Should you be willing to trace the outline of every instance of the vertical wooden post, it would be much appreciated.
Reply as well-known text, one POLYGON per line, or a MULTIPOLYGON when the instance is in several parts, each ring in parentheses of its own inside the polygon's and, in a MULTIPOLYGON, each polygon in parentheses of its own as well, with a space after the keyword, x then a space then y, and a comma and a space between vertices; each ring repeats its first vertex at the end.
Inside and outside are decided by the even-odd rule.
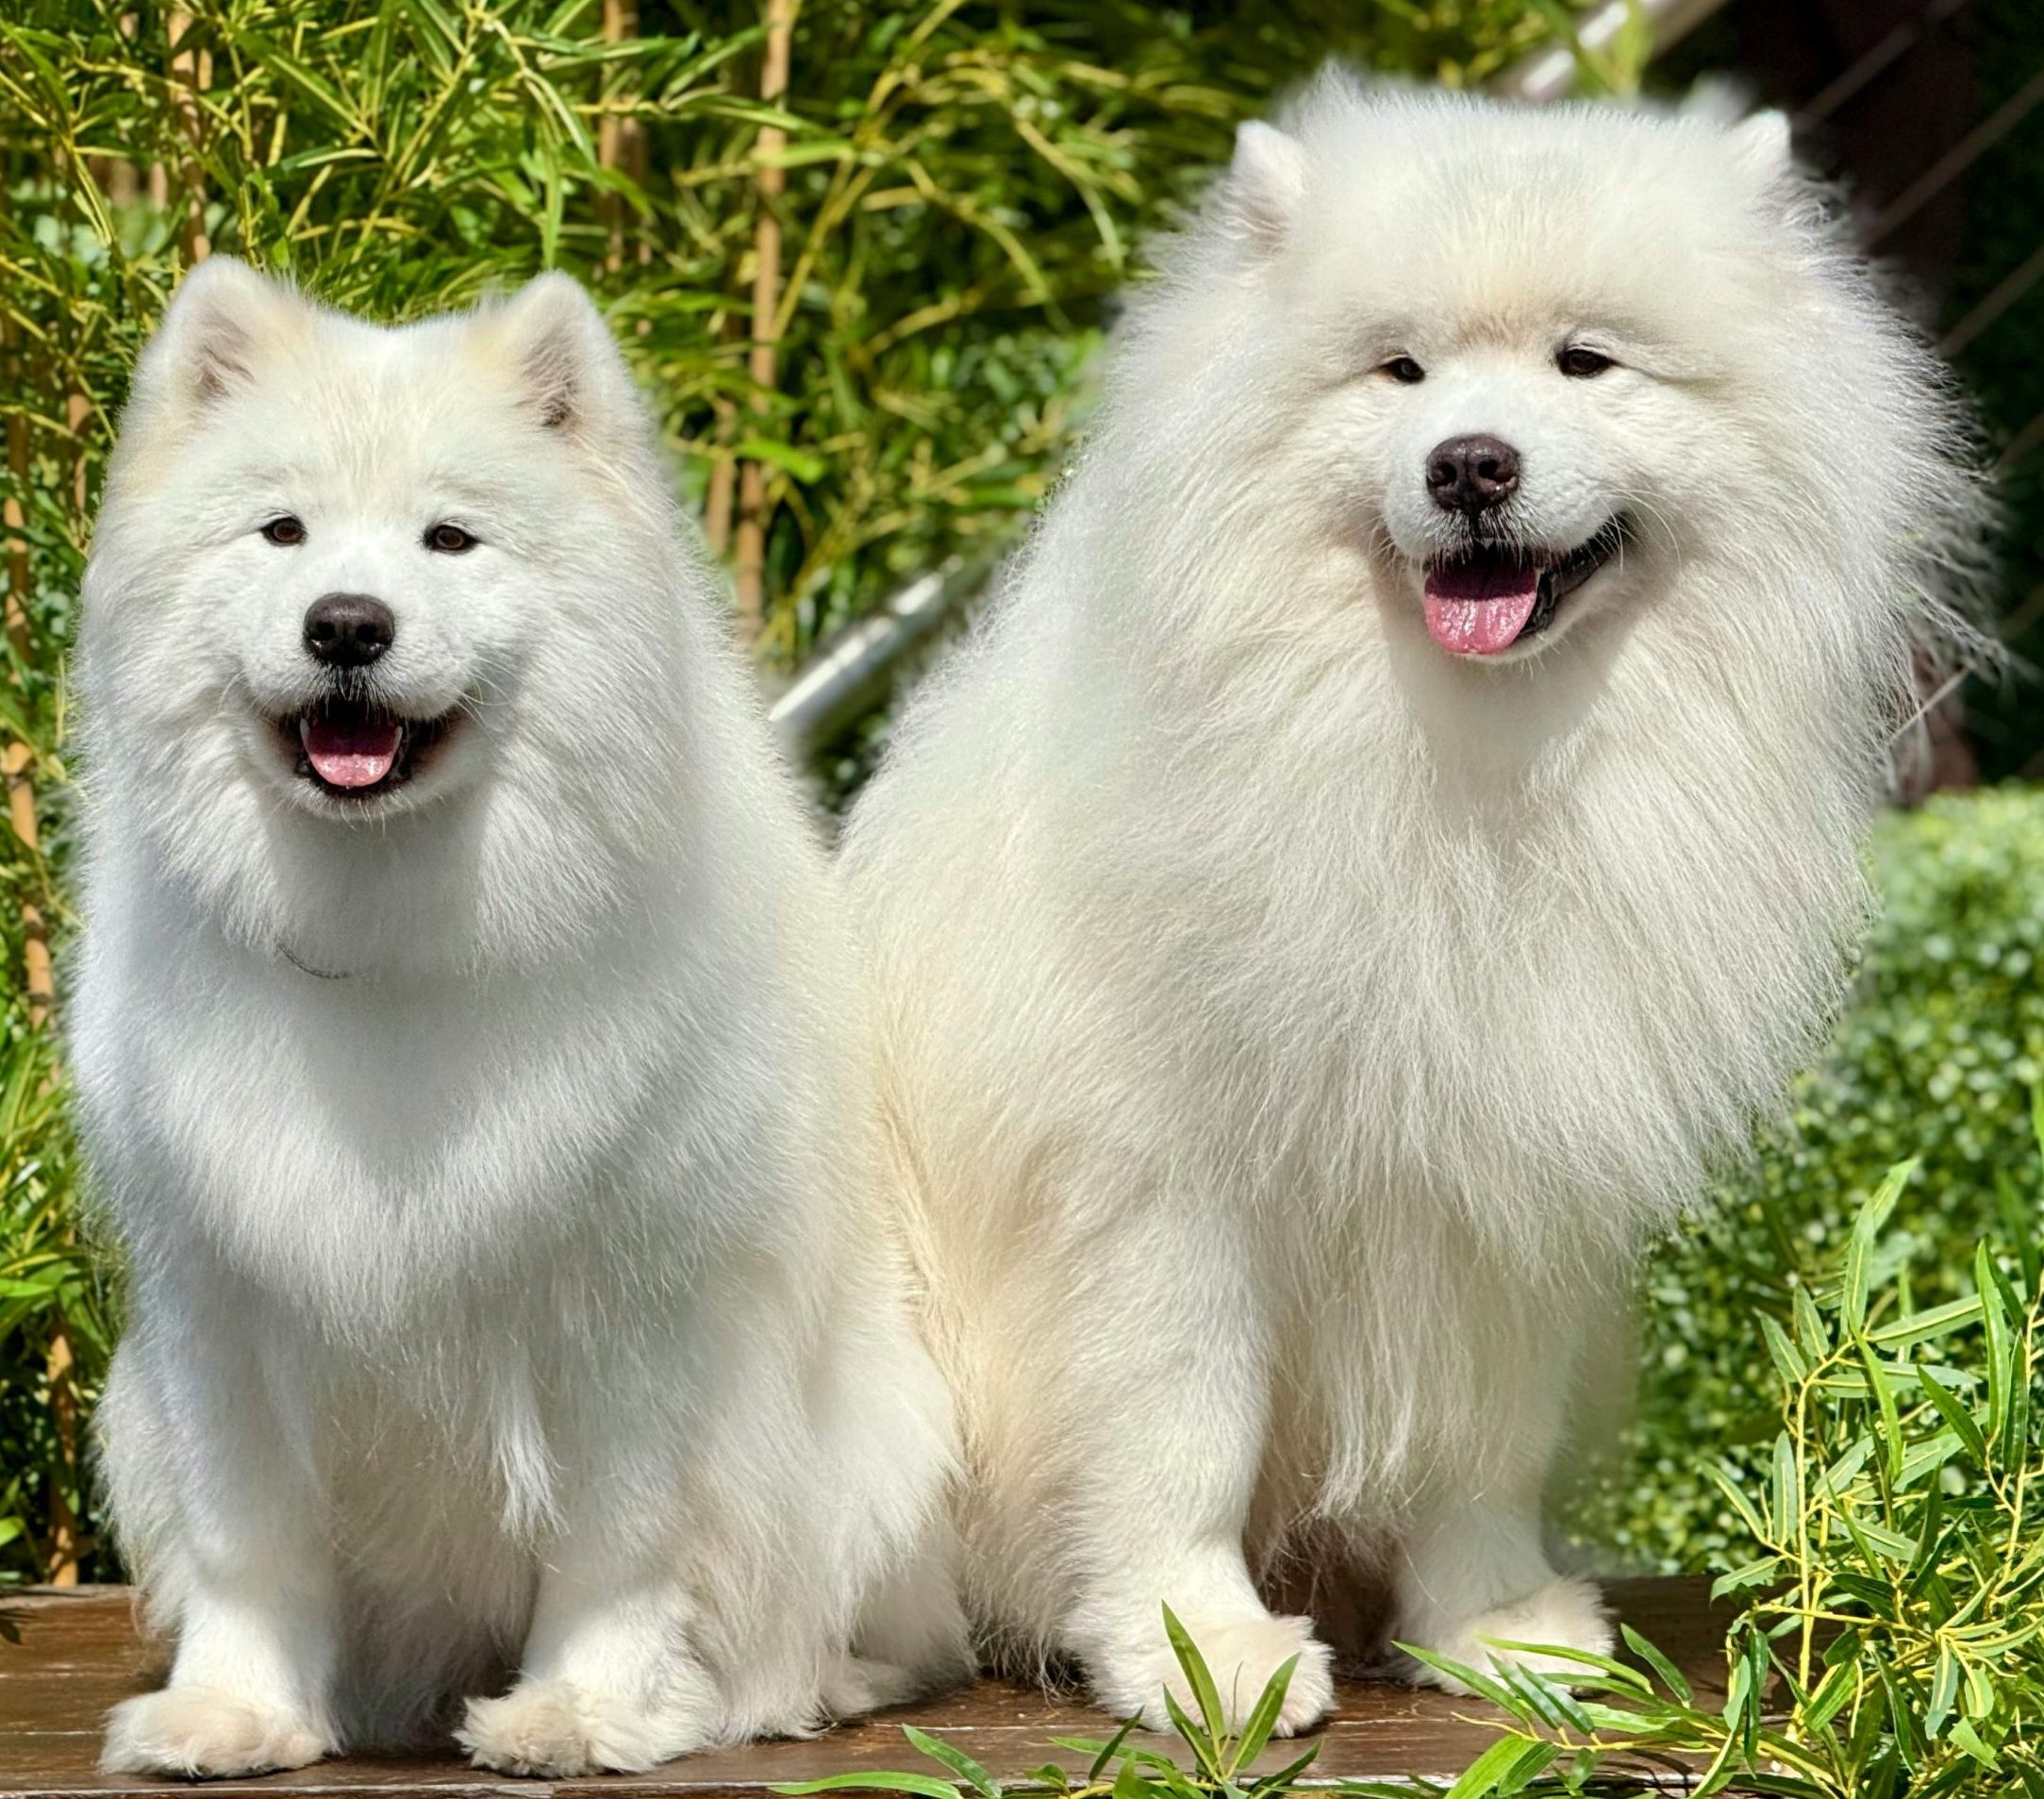
MULTIPOLYGON (((729 545, 733 520, 736 481, 736 465, 728 457, 723 457, 712 465, 706 502, 705 533, 707 547, 714 558, 722 558, 729 545)), ((733 410, 727 402, 718 401, 714 408, 719 440, 728 441, 733 410)))
POLYGON ((68 1333, 59 1310, 53 1324, 46 1355, 45 1371, 54 1432, 57 1438, 60 1476, 48 1492, 50 1533, 46 1568, 48 1584, 60 1588, 79 1585, 83 1546, 78 1522, 65 1489, 77 1478, 80 1427, 77 1380, 68 1333))
MULTIPOLYGON (((60 1471, 48 1494, 49 1535, 45 1569, 52 1585, 75 1585, 79 1577, 79 1537, 67 1488, 75 1477, 78 1461, 78 1424, 74 1358, 61 1310, 53 1313, 45 1354, 46 1379, 60 1471)), ((19 406, 7 420, 6 446, 8 490, 0 515, 5 533, 6 585, 4 620, 7 641, 19 665, 26 666, 31 655, 31 574, 24 501, 33 466, 27 412, 19 406)), ((30 1029, 42 1030, 54 1005, 54 981, 46 918, 40 904, 25 896, 19 907, 24 938, 24 989, 30 1029)), ((15 738, 0 753, 0 778, 5 780, 9 825, 29 858, 40 857, 40 836, 33 782, 34 750, 27 741, 15 738)), ((4 325, 0 327, 0 364, 11 392, 25 398, 27 380, 23 353, 4 325)))
MULTIPOLYGON (((25 664, 30 653, 29 616, 30 575, 22 493, 25 492, 31 466, 27 419, 19 409, 9 415, 7 430, 7 457, 11 487, 4 505, 8 575, 5 618, 8 640, 16 657, 25 664)), ((46 921, 39 905, 25 898, 21 907, 25 943, 25 981, 30 1026, 40 1028, 46 1020, 55 998, 46 921)), ((0 755, 0 774, 6 780, 9 821, 25 850, 31 856, 41 853, 33 790, 33 747, 15 739, 0 755)), ((18 354, 8 358, 15 392, 22 391, 18 354)))
MULTIPOLYGON (((597 146, 599 165, 608 171, 626 167, 627 123, 607 109, 599 115, 597 146)), ((600 205, 607 225, 607 249, 604 264, 607 273, 614 273, 624 265, 626 208, 619 195, 606 192, 600 205)), ((607 43, 622 43, 635 35, 637 23, 635 0, 603 0, 600 33, 607 43)), ((609 100, 617 86, 615 71, 607 65, 603 85, 605 98, 609 100)))
POLYGON ((174 53, 171 59, 172 81, 184 89, 175 108, 187 146, 183 182, 185 192, 185 246, 189 261, 195 264, 209 255, 210 245, 204 220, 205 184, 198 150, 202 140, 201 113, 196 97, 209 83, 210 56, 193 46, 177 49, 194 21, 190 13, 174 9, 167 16, 167 33, 174 53))
MULTIPOLYGON (((55 1313, 46 1356, 46 1380, 60 1466, 65 1483, 75 1485, 80 1466, 81 1408, 75 1357, 61 1310, 55 1313)), ((85 1542, 67 1492, 61 1486, 50 1493, 50 1547, 47 1565, 48 1584, 63 1588, 79 1584, 85 1542)), ((75 445, 71 499, 82 539, 87 532, 89 458, 85 441, 93 408, 88 395, 75 389, 66 395, 67 421, 75 445)), ((32 801, 25 809, 34 848, 35 816, 32 801)), ((53 986, 43 995, 44 1015, 54 1001, 53 986)), ((115 171, 125 167, 132 182, 132 165, 119 164, 115 171)))
MULTIPOLYGON (((786 132, 770 125, 758 132, 756 150, 762 163, 756 175, 757 206, 752 304, 753 342, 747 368, 755 391, 754 409, 765 413, 777 374, 776 337, 780 290, 781 236, 776 203, 785 189, 787 175, 776 160, 786 147, 786 132)), ((739 632, 750 642, 763 625, 766 518, 766 470, 757 460, 741 462, 738 477, 736 585, 739 632)), ((771 105, 787 93, 797 0, 766 0, 767 32, 760 97, 771 105)))

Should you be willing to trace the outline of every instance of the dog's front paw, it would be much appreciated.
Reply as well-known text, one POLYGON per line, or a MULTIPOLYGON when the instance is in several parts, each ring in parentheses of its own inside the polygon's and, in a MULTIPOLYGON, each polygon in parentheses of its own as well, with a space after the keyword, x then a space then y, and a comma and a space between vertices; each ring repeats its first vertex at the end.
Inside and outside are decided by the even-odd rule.
POLYGON ((110 1774, 141 1774, 198 1778, 248 1775, 304 1766, 334 1752, 328 1729, 290 1710, 219 1689, 193 1685, 174 1686, 123 1701, 108 1716, 101 1760, 101 1770, 110 1774))
POLYGON ((822 1689, 822 1709, 829 1718, 842 1722, 907 1702, 925 1691, 928 1684, 910 1670, 868 1657, 846 1654, 839 1656, 826 1671, 822 1689))
POLYGON ((567 1777, 605 1772, 640 1773, 697 1744, 670 1739, 674 1735, 623 1702, 561 1679, 523 1681, 500 1698, 470 1700, 457 1738, 476 1766, 519 1775, 567 1777))
MULTIPOLYGON (((1595 1671, 1566 1657, 1499 1648, 1500 1641, 1521 1643, 1608 1656, 1614 1647, 1614 1633, 1596 1588, 1586 1580, 1556 1577, 1523 1599, 1406 1640, 1479 1673, 1490 1674, 1510 1667, 1540 1673, 1570 1685, 1595 1681, 1595 1671)), ((1467 1693, 1467 1686, 1430 1665, 1413 1663, 1407 1670, 1415 1680, 1455 1693, 1467 1693)))
MULTIPOLYGON (((1273 1734, 1287 1737, 1312 1725, 1327 1712, 1333 1694, 1330 1650, 1312 1636, 1310 1620, 1264 1614, 1213 1619, 1188 1616, 1181 1621, 1211 1674, 1228 1730, 1238 1729, 1254 1708, 1272 1674, 1288 1660, 1298 1657, 1273 1734)), ((1199 1707, 1160 1624, 1154 1641, 1095 1657, 1089 1670, 1096 1700, 1119 1718, 1140 1712, 1146 1724, 1154 1729, 1169 1726, 1163 1696, 1167 1690, 1190 1717, 1199 1718, 1199 1707)))

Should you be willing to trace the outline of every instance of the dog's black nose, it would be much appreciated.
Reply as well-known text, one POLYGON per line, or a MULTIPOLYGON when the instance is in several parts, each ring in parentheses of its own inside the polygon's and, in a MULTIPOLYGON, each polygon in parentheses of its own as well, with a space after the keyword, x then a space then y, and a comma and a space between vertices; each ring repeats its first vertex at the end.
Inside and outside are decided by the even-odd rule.
POLYGON ((374 661, 390 648, 397 627, 394 614, 383 602, 368 595, 336 592, 316 599, 306 614, 303 628, 304 646, 314 658, 330 666, 343 668, 362 667, 374 661))
POLYGON ((1434 502, 1445 509, 1472 514, 1497 507, 1509 498, 1519 484, 1520 462, 1517 449, 1493 435, 1478 434, 1451 439, 1437 445, 1427 459, 1426 483, 1434 502))

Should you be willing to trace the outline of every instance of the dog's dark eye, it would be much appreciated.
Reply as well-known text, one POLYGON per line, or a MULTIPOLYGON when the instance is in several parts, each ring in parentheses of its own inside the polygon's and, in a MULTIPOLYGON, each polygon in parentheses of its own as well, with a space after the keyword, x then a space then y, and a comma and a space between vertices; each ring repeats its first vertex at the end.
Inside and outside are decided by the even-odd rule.
POLYGON ((1413 358, 1401 356, 1390 359, 1381 365, 1381 371, 1399 383, 1408 385, 1420 383, 1425 378, 1425 371, 1413 358))
POLYGON ((291 515, 282 515, 267 522, 260 527, 261 535, 272 544, 288 547, 301 545, 307 539, 306 527, 301 520, 291 515))
POLYGON ((426 547, 440 553, 453 555, 465 553, 475 545, 477 540, 460 526, 446 522, 431 526, 425 537, 426 547))
POLYGON ((1558 370, 1566 375, 1578 378, 1590 378, 1602 374, 1613 366, 1613 358, 1584 346, 1570 346, 1560 351, 1556 359, 1558 370))

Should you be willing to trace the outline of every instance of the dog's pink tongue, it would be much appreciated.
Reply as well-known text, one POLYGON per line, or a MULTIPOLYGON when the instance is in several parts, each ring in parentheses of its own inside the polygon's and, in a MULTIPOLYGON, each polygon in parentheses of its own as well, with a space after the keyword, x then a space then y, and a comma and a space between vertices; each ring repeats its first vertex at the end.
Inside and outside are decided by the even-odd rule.
POLYGON ((1435 641, 1453 654, 1488 656, 1504 651, 1518 640, 1537 603, 1539 571, 1530 564, 1487 561, 1442 565, 1427 572, 1424 595, 1426 624, 1435 641))
POLYGON ((395 720, 336 721, 325 717, 304 721, 301 732, 303 748, 321 779, 332 787, 357 789, 373 786, 390 775, 400 747, 401 727, 395 720))

